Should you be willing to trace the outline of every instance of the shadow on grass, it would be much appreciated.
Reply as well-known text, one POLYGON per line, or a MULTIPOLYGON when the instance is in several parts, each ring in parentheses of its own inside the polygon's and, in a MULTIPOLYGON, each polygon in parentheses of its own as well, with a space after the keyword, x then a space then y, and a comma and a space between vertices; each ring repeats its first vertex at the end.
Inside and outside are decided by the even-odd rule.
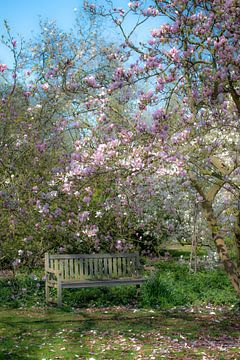
POLYGON ((165 337, 175 338, 181 335, 192 341, 200 340, 204 337, 209 340, 222 341, 222 334, 235 338, 240 335, 240 318, 227 313, 215 315, 194 313, 174 312, 159 312, 159 311, 148 313, 152 310, 140 310, 138 314, 128 309, 119 311, 119 310, 110 309, 107 313, 101 313, 101 309, 93 312, 82 311, 78 313, 68 313, 56 309, 48 311, 40 309, 35 311, 13 310, 0 311, 0 315, 3 321, 0 321, 0 360, 10 359, 19 360, 30 359, 34 360, 46 358, 47 359, 70 359, 74 358, 74 351, 77 352, 82 359, 87 358, 92 349, 89 343, 92 332, 98 333, 101 342, 105 338, 113 338, 121 333, 127 340, 133 336, 141 341, 150 334, 160 334, 165 337), (66 347, 66 353, 61 351, 66 347))

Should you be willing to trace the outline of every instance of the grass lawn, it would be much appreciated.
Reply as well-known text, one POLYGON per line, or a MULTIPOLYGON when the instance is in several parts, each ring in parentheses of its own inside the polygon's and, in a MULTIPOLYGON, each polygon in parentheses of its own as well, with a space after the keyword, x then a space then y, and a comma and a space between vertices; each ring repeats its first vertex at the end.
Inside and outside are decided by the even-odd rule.
POLYGON ((240 359, 240 317, 223 308, 183 308, 166 311, 120 307, 89 309, 80 309, 70 312, 53 308, 33 308, 27 309, 21 308, 15 309, 0 308, 0 359, 31 359, 35 360, 66 359, 144 359, 148 360, 155 359, 223 359, 240 359))

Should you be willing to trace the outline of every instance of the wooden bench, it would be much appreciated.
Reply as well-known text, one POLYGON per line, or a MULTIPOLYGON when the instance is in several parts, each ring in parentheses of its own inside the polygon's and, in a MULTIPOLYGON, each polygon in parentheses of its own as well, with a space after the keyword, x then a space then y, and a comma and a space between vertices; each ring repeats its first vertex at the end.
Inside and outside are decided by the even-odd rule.
POLYGON ((139 260, 139 253, 98 254, 89 255, 83 254, 51 254, 45 253, 45 276, 46 280, 45 287, 46 302, 50 302, 49 293, 49 288, 53 287, 57 289, 57 305, 62 306, 62 288, 81 288, 100 287, 122 285, 134 285, 138 288, 146 279, 140 276, 140 272, 141 268, 139 260))

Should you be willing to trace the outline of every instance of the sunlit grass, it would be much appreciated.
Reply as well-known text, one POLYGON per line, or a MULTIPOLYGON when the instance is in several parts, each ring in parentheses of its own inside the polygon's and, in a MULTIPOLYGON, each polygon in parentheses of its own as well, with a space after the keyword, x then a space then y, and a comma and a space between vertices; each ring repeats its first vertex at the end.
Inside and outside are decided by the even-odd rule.
POLYGON ((202 359, 204 355, 208 359, 233 359, 237 357, 240 351, 239 335, 240 335, 239 317, 231 313, 224 312, 224 309, 182 309, 164 312, 148 309, 138 309, 122 307, 112 307, 114 308, 90 309, 84 309, 72 311, 59 310, 54 308, 10 309, 0 309, 0 359, 30 359, 34 360, 43 359, 123 359, 155 359, 167 358, 186 359, 202 359))

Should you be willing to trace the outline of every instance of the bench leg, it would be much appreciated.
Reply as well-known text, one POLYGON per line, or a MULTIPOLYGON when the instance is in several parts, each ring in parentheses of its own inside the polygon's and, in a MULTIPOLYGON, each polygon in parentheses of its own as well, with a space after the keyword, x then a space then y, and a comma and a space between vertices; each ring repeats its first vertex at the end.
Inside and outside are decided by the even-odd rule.
POLYGON ((62 288, 61 283, 62 282, 58 281, 57 286, 57 304, 60 308, 62 305, 62 288))
POLYGON ((136 286, 136 290, 137 298, 140 294, 140 286, 142 285, 138 284, 136 286))
POLYGON ((49 301, 49 288, 47 280, 46 279, 45 286, 45 298, 47 304, 49 301))

